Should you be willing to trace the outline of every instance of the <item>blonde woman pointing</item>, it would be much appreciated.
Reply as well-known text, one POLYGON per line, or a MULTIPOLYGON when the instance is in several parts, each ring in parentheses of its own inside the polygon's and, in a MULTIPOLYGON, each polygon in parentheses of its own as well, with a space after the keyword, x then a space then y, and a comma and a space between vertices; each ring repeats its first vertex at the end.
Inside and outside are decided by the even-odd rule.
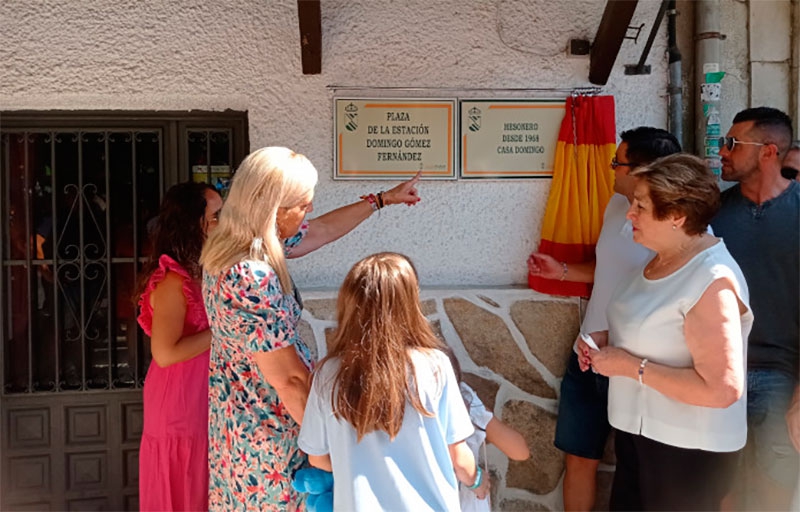
POLYGON ((294 510, 302 507, 303 496, 292 489, 290 482, 293 472, 306 464, 306 456, 298 449, 297 439, 309 390, 308 383, 313 360, 296 327, 302 310, 284 259, 305 255, 346 234, 380 208, 401 203, 412 205, 419 201, 416 188, 419 175, 386 192, 364 197, 362 201, 342 207, 312 220, 306 220, 306 215, 312 212, 317 171, 307 158, 286 148, 268 147, 253 152, 243 161, 235 176, 217 228, 208 239, 200 259, 204 269, 203 292, 212 335, 209 386, 209 510, 257 509, 262 510, 294 510))

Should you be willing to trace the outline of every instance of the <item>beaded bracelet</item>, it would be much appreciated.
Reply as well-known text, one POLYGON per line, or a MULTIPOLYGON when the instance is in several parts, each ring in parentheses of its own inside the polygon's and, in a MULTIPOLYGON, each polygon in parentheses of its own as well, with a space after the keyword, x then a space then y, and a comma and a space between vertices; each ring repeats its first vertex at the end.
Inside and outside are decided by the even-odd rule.
POLYGON ((483 472, 480 466, 476 466, 476 473, 475 482, 471 485, 466 487, 469 488, 467 489, 473 490, 477 489, 482 483, 483 476, 483 472))
POLYGON ((641 360, 638 371, 638 380, 640 385, 643 385, 643 376, 645 368, 648 362, 648 358, 645 358, 641 360))
POLYGON ((375 194, 366 195, 360 196, 360 199, 365 200, 368 202, 373 211, 378 211, 382 206, 379 205, 378 199, 375 194))
POLYGON ((564 281, 567 275, 568 271, 568 267, 566 262, 561 262, 562 268, 562 274, 559 280, 560 281, 564 281))

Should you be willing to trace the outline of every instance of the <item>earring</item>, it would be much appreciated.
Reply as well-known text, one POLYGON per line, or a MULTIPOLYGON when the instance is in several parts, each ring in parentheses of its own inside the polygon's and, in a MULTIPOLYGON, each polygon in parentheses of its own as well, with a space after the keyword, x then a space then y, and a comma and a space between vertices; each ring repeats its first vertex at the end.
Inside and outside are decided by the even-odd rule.
POLYGON ((678 229, 677 228, 677 227, 674 223, 672 226, 673 231, 674 230, 678 229))

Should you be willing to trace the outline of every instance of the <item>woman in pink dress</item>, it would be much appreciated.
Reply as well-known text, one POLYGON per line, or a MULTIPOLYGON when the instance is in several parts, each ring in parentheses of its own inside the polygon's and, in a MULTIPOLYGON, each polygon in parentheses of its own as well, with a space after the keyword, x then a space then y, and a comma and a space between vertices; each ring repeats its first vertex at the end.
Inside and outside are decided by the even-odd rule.
POLYGON ((216 226, 223 201, 215 189, 206 184, 189 182, 173 186, 164 197, 153 237, 152 257, 143 270, 143 283, 139 303, 140 308, 139 323, 151 340, 152 361, 146 376, 144 388, 144 425, 139 456, 139 495, 141 511, 208 510, 208 377, 210 334, 200 283, 201 269, 198 261, 206 234, 216 226))

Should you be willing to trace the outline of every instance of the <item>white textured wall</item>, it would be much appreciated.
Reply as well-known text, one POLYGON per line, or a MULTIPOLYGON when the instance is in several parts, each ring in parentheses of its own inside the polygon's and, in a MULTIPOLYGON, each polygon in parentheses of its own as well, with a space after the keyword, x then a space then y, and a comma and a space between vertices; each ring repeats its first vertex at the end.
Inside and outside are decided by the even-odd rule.
MULTIPOLYGON (((588 85, 588 59, 566 59, 564 50, 570 37, 593 38, 605 4, 605 0, 406 0, 326 0, 322 2, 323 74, 302 76, 296 2, 292 0, 233 0, 212 2, 113 0, 56 1, 52 0, 4 0, 0 6, 0 110, 25 109, 248 110, 252 149, 267 145, 286 145, 309 156, 321 172, 315 205, 320 213, 386 186, 377 182, 332 182, 331 85, 461 88, 571 87, 588 85)), ((425 286, 502 285, 524 283, 526 257, 537 241, 550 180, 492 182, 424 182, 419 189, 424 201, 413 209, 398 206, 373 217, 347 239, 291 264, 295 275, 302 287, 336 287, 354 261, 377 250, 399 250, 414 258, 425 286)), ((642 124, 666 126, 665 25, 661 29, 648 61, 654 68, 651 76, 624 76, 623 65, 637 62, 660 2, 652 0, 640 1, 632 25, 646 24, 638 45, 626 40, 605 91, 616 96, 618 131, 642 124)))
POLYGON ((722 65, 721 70, 727 73, 722 82, 723 86, 721 108, 721 128, 723 134, 728 130, 736 113, 750 106, 750 89, 749 42, 747 26, 749 13, 747 4, 736 0, 722 0, 721 5, 721 29, 726 38, 722 44, 722 65))

